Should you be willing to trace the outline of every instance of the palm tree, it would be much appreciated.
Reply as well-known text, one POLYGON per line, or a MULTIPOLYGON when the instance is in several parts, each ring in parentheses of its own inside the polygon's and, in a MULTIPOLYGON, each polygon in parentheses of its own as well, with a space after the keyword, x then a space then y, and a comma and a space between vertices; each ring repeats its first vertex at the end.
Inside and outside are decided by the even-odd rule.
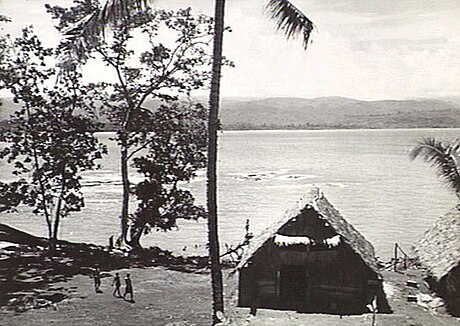
MULTIPOLYGON (((222 275, 220 261, 218 232, 217 191, 217 133, 219 125, 220 82, 221 76, 223 35, 225 28, 224 22, 225 10, 225 0, 215 0, 215 8, 214 17, 215 21, 211 88, 209 100, 208 137, 207 195, 208 221, 208 237, 211 268, 211 277, 213 301, 213 325, 219 322, 218 316, 224 312, 222 275)), ((277 29, 283 32, 288 39, 301 35, 304 49, 308 47, 310 36, 314 27, 313 22, 288 0, 269 0, 266 5, 266 9, 277 25, 277 29)), ((107 0, 102 10, 95 12, 87 18, 79 28, 81 35, 87 39, 103 33, 105 26, 118 23, 131 14, 131 10, 142 10, 147 4, 148 0, 107 0)))
POLYGON ((217 134, 219 127, 219 116, 220 86, 222 59, 223 33, 225 28, 224 23, 225 0, 215 0, 213 56, 211 86, 209 101, 208 130, 208 145, 207 168, 207 199, 208 221, 208 239, 209 253, 211 268, 211 275, 213 319, 213 325, 220 321, 219 312, 224 313, 222 272, 220 262, 220 247, 218 235, 217 178, 217 134))
POLYGON ((460 167, 459 163, 460 145, 460 138, 450 143, 443 143, 442 141, 429 137, 419 140, 417 145, 409 154, 412 160, 418 157, 422 157, 427 162, 431 164, 437 171, 439 177, 444 180, 449 187, 454 191, 460 200, 460 167))
MULTIPOLYGON (((222 276, 219 258, 218 222, 217 201, 217 133, 219 125, 220 82, 221 74, 224 24, 225 0, 216 0, 214 17, 215 21, 215 32, 213 50, 213 59, 211 89, 209 103, 210 110, 208 124, 208 152, 207 185, 208 229, 208 236, 211 265, 211 269, 213 301, 213 322, 217 324, 219 312, 224 313, 222 276)), ((303 45, 305 49, 308 47, 310 35, 313 29, 313 23, 299 10, 291 3, 286 0, 271 0, 267 3, 266 7, 277 24, 278 30, 282 30, 286 35, 288 39, 301 34, 303 37, 303 45)))

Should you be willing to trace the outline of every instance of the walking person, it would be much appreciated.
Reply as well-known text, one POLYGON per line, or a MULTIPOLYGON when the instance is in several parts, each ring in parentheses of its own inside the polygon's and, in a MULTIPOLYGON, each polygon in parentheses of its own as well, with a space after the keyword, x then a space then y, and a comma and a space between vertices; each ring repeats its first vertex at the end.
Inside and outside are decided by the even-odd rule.
POLYGON ((101 289, 100 291, 101 281, 101 272, 99 267, 96 267, 94 271, 94 275, 93 275, 95 291, 97 293, 102 293, 101 289))
POLYGON ((116 273, 114 278, 112 282, 112 286, 114 287, 113 296, 120 298, 122 297, 120 289, 121 285, 121 281, 120 278, 119 273, 116 273))
POLYGON ((130 279, 130 274, 127 274, 125 278, 125 291, 123 297, 125 301, 128 294, 130 295, 130 300, 126 300, 130 302, 134 302, 133 295, 133 290, 131 278, 130 279))

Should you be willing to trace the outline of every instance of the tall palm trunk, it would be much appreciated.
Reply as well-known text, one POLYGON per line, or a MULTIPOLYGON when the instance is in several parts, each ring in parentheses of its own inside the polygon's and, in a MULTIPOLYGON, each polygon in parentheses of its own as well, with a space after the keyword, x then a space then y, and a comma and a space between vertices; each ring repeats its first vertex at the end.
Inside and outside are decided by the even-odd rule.
POLYGON ((217 192, 217 134, 219 126, 219 121, 218 117, 220 97, 220 84, 224 22, 225 0, 215 0, 215 6, 214 27, 215 31, 213 47, 213 58, 211 88, 209 103, 210 108, 208 120, 208 155, 207 178, 207 197, 208 219, 208 236, 209 252, 211 267, 211 274, 213 305, 213 324, 218 323, 217 312, 224 312, 222 274, 220 262, 218 231, 217 192))

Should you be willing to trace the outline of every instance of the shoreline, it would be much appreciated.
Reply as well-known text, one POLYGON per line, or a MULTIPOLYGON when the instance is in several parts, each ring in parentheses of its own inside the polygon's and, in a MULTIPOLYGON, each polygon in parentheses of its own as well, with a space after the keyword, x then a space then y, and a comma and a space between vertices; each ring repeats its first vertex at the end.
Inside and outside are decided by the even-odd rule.
MULTIPOLYGON (((345 131, 343 132, 362 131, 398 131, 413 130, 428 131, 433 129, 436 130, 453 130, 460 129, 460 127, 444 127, 414 127, 410 128, 406 127, 382 128, 324 128, 304 129, 276 128, 272 129, 270 128, 262 129, 257 128, 253 129, 223 129, 219 131, 225 133, 229 132, 234 133, 259 132, 257 133, 268 132, 338 132, 345 131)), ((94 133, 102 135, 107 134, 111 134, 116 132, 116 130, 105 130, 101 131, 97 131, 94 133)))

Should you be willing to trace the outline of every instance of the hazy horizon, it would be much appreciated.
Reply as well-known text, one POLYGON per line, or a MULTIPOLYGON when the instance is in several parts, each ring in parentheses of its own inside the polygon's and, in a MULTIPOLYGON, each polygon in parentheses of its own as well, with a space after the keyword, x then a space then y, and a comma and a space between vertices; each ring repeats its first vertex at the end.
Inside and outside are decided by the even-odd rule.
MULTIPOLYGON (((221 100, 227 100, 250 101, 260 100, 275 99, 297 99, 312 100, 324 98, 340 98, 359 101, 366 102, 389 101, 400 101, 423 100, 442 100, 440 101, 459 100, 460 102, 460 95, 456 96, 440 96, 424 97, 402 98, 385 98, 372 100, 359 98, 336 95, 332 95, 320 96, 313 97, 281 95, 277 96, 271 96, 265 95, 267 96, 221 96, 221 100)), ((207 99, 210 95, 202 94, 198 94, 196 95, 192 95, 191 98, 203 99, 207 99)), ((8 94, 0 94, 0 99, 12 99, 14 95, 8 94)), ((20 103, 16 104, 20 106, 20 103)))
MULTIPOLYGON (((411 0, 369 0, 364 2, 356 0, 293 0, 292 2, 310 17, 317 27, 308 50, 304 52, 300 40, 286 41, 284 35, 276 32, 274 24, 263 9, 263 1, 234 0, 227 3, 226 24, 233 30, 224 35, 224 55, 235 62, 236 68, 224 68, 221 91, 224 98, 235 97, 256 98, 279 97, 292 97, 313 98, 333 95, 363 100, 400 99, 455 97, 460 93, 460 66, 457 61, 460 49, 460 3, 456 0, 429 0, 425 1, 411 0)), ((3 30, 16 36, 21 27, 33 24, 38 34, 46 44, 56 44, 59 36, 53 27, 53 23, 42 6, 47 3, 65 6, 71 4, 70 0, 1 0, 0 11, 13 20, 10 24, 3 24, 3 30)), ((192 2, 183 0, 158 0, 153 3, 158 8, 174 9, 190 6, 192 2)), ((105 73, 102 65, 93 63, 84 71, 88 79, 109 78, 105 73)), ((194 0, 192 6, 194 13, 213 14, 212 1, 194 0)))

